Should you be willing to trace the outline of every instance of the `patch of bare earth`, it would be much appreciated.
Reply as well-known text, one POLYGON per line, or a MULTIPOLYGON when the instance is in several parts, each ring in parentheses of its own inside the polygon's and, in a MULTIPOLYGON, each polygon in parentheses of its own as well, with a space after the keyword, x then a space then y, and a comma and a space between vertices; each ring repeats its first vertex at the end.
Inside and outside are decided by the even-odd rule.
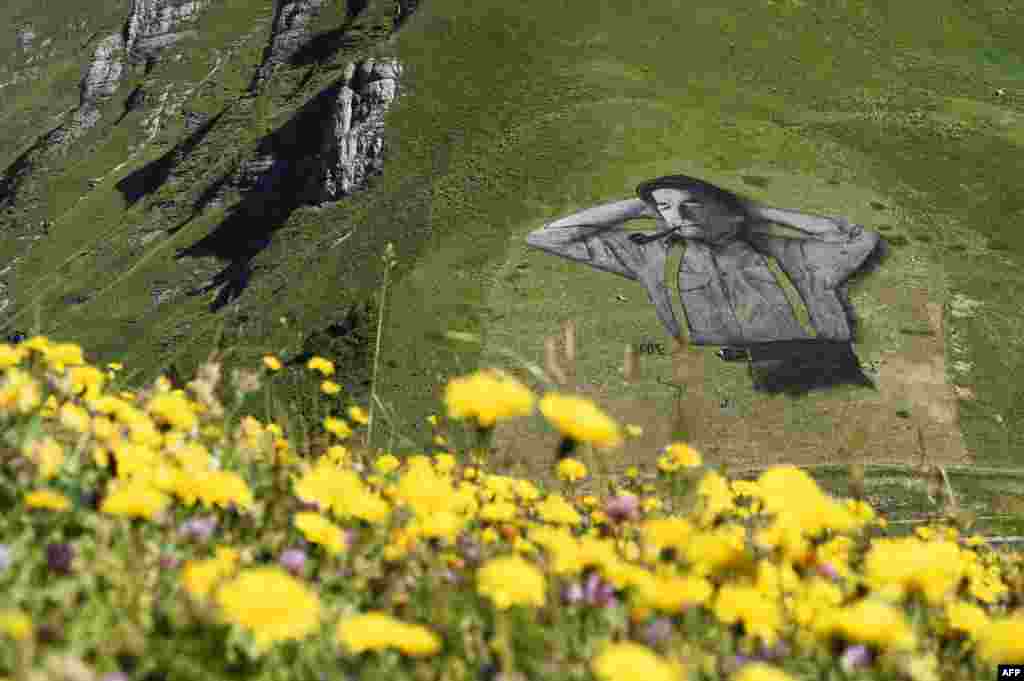
MULTIPOLYGON (((882 354, 875 390, 846 387, 814 391, 800 399, 800 407, 789 397, 754 392, 748 414, 724 411, 713 389, 714 372, 722 363, 708 348, 693 348, 675 357, 675 383, 687 386, 680 402, 622 396, 627 390, 579 382, 574 392, 589 397, 621 423, 643 426, 643 435, 598 458, 611 473, 620 473, 633 464, 653 470, 660 448, 671 441, 675 427, 690 435, 686 440, 702 451, 709 462, 724 464, 732 470, 786 463, 801 465, 829 463, 920 463, 919 425, 928 462, 936 464, 965 464, 971 462, 958 427, 958 395, 947 381, 942 305, 928 300, 927 290, 916 289, 908 293, 918 331, 927 328, 932 332, 909 335, 901 350, 882 354), (845 446, 855 432, 862 445, 854 459, 847 455, 845 446)), ((499 424, 494 435, 499 467, 524 470, 546 479, 560 438, 536 417, 499 424)), ((906 302, 907 290, 896 293, 906 302)))

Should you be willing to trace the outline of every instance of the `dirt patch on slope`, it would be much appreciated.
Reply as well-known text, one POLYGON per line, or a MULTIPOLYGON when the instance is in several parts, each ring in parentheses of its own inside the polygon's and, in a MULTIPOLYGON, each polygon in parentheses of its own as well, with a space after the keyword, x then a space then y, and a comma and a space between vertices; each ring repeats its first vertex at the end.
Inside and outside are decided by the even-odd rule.
MULTIPOLYGON (((581 380, 574 391, 592 398, 621 423, 642 426, 644 433, 616 451, 598 457, 609 472, 621 472, 633 464, 653 470, 660 447, 671 441, 674 428, 679 427, 708 460, 741 469, 778 463, 809 464, 850 462, 844 447, 854 432, 863 443, 855 460, 871 463, 919 462, 921 458, 918 430, 919 425, 928 461, 940 464, 964 464, 970 461, 959 431, 957 394, 947 381, 942 305, 931 301, 923 288, 891 293, 912 307, 914 323, 899 351, 883 352, 874 378, 878 390, 847 386, 817 391, 796 400, 787 396, 755 393, 744 413, 723 403, 715 390, 714 373, 723 370, 724 363, 714 355, 716 348, 692 348, 675 359, 674 379, 664 381, 686 386, 680 400, 638 396, 620 381, 618 386, 594 385, 581 380)), ((523 468, 544 478, 549 471, 559 437, 536 416, 499 425, 495 434, 499 467, 523 468)), ((660 393, 671 395, 674 389, 664 386, 660 393)))

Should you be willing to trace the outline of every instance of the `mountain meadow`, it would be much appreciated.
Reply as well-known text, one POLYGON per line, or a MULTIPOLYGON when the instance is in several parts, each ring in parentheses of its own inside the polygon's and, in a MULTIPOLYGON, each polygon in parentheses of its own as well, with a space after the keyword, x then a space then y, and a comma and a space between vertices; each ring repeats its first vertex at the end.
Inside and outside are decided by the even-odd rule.
MULTIPOLYGON (((1012 0, 848 0, 520 2, 433 0, 8 0, 0 15, 0 303, 0 422, 0 678, 18 679, 677 679, 992 679, 997 663, 1024 663, 1024 563, 1013 549, 1024 532, 1024 194, 1024 8, 1012 0), (526 234, 579 210, 634 197, 640 182, 677 173, 700 178, 766 206, 840 218, 882 235, 884 258, 849 281, 857 357, 873 385, 841 385, 799 396, 755 391, 747 363, 722 361, 713 345, 673 346, 641 284, 528 247, 526 234)), ((803 325, 810 324, 794 289, 779 278, 803 325)), ((685 251, 674 250, 665 271, 676 273, 685 251)))

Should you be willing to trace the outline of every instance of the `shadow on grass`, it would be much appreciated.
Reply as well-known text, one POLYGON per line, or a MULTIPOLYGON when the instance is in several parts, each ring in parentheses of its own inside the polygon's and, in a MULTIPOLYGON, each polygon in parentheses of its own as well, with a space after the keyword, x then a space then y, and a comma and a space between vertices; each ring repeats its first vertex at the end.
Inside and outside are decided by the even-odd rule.
POLYGON ((201 211, 221 189, 229 185, 239 186, 243 194, 242 199, 210 234, 189 246, 178 251, 174 259, 214 257, 228 262, 227 266, 213 277, 208 284, 190 291, 189 295, 198 295, 220 287, 217 297, 210 306, 210 311, 215 312, 239 297, 248 286, 252 274, 251 261, 270 244, 274 232, 281 228, 298 207, 318 201, 320 197, 320 182, 324 161, 322 152, 325 121, 331 121, 339 90, 345 83, 345 78, 339 78, 311 99, 284 125, 264 138, 254 151, 253 157, 270 159, 269 167, 252 177, 245 174, 223 176, 213 183, 197 201, 197 210, 201 211))

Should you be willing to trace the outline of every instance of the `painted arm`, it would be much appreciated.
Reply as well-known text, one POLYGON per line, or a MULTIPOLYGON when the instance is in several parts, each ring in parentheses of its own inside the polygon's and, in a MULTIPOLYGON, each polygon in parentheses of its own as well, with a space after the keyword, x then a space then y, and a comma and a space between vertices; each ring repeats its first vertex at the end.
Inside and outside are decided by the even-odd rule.
POLYGON ((756 217, 791 227, 827 240, 842 240, 859 235, 862 228, 842 218, 836 218, 801 212, 793 210, 757 205, 751 208, 756 217))
POLYGON ((583 210, 548 224, 545 228, 557 228, 577 226, 614 227, 628 220, 647 217, 657 217, 647 204, 640 199, 635 198, 604 204, 583 210))

